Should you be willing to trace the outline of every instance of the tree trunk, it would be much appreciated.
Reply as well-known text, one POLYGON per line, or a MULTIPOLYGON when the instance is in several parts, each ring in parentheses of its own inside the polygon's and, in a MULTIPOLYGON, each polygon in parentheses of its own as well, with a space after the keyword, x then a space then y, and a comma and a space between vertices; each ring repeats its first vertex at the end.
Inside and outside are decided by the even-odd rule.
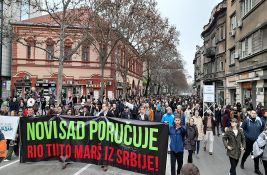
POLYGON ((103 64, 101 64, 101 86, 99 99, 102 103, 103 101, 103 97, 105 88, 104 90, 105 87, 104 86, 104 71, 105 65, 103 64))
POLYGON ((145 97, 148 97, 148 90, 150 83, 150 76, 147 80, 147 82, 145 90, 145 95, 144 93, 145 97))
POLYGON ((63 87, 62 83, 63 67, 63 61, 59 61, 58 74, 57 90, 57 103, 59 106, 62 102, 61 100, 62 94, 62 85, 63 87))
POLYGON ((123 80, 123 91, 122 98, 125 99, 127 98, 127 87, 128 89, 127 83, 127 79, 124 75, 123 80))
POLYGON ((61 25, 60 34, 60 56, 58 62, 59 62, 58 73, 57 91, 57 103, 59 106, 62 102, 61 100, 62 94, 62 80, 64 64, 64 46, 65 32, 65 28, 64 24, 61 25))
POLYGON ((161 87, 160 84, 158 84, 157 93, 157 95, 161 95, 160 94, 161 87))
POLYGON ((127 81, 128 70, 129 56, 126 48, 125 51, 125 56, 124 54, 125 62, 125 69, 122 69, 122 72, 121 76, 122 74, 123 84, 123 92, 122 97, 123 99, 127 99, 127 90, 128 88, 127 81))

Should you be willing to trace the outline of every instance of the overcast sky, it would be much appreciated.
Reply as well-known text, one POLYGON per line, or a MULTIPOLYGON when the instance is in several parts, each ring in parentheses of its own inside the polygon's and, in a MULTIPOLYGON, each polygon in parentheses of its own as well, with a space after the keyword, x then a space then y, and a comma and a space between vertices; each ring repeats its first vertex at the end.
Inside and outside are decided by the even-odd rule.
POLYGON ((175 25, 180 32, 180 44, 179 49, 183 57, 183 60, 186 62, 185 69, 192 78, 190 81, 193 81, 194 75, 194 69, 193 62, 194 56, 196 49, 196 45, 202 45, 203 41, 200 35, 203 29, 203 26, 208 23, 212 9, 222 0, 158 0, 158 8, 161 13, 163 17, 167 17, 171 24, 175 25))

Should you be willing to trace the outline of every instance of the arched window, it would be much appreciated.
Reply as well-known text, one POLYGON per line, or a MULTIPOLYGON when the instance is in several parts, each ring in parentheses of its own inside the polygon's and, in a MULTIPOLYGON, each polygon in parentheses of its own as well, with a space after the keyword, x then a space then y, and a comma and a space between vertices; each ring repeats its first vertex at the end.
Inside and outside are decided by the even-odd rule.
POLYGON ((66 40, 65 38, 64 49, 64 56, 65 60, 69 61, 70 59, 71 61, 72 54, 71 56, 72 49, 72 45, 73 43, 71 39, 67 38, 66 40))
POLYGON ((83 45, 82 48, 82 61, 89 61, 90 51, 90 46, 88 45, 83 45))
POLYGON ((32 59, 34 57, 33 52, 33 48, 35 44, 35 41, 33 37, 29 37, 25 40, 26 42, 26 50, 27 48, 26 53, 26 58, 28 59, 32 59))
POLYGON ((48 38, 46 41, 47 50, 46 48, 47 52, 46 56, 47 60, 52 60, 54 57, 54 44, 55 42, 51 39, 53 38, 48 38))

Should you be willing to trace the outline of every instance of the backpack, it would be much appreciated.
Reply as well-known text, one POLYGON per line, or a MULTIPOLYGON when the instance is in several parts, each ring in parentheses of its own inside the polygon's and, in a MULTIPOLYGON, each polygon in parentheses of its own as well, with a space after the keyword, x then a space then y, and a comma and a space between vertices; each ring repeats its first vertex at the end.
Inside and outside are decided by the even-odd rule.
MULTIPOLYGON (((265 145, 261 147, 259 145, 257 140, 256 140, 253 145, 253 149, 252 154, 253 152, 253 158, 252 156, 253 159, 258 158, 262 158, 264 150, 266 145, 265 145)), ((265 134, 264 135, 265 137, 265 134)))
POLYGON ((253 145, 253 159, 257 158, 261 158, 263 155, 264 150, 265 146, 261 147, 260 148, 257 141, 255 141, 253 145))

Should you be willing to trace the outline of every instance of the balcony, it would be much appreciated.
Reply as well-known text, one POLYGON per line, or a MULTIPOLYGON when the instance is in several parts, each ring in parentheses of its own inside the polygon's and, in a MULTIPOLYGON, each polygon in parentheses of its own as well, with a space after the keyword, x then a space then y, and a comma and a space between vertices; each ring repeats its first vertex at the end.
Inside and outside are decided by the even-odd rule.
POLYGON ((209 47, 211 48, 207 48, 205 54, 206 52, 206 57, 209 58, 214 59, 216 54, 216 47, 209 47))

